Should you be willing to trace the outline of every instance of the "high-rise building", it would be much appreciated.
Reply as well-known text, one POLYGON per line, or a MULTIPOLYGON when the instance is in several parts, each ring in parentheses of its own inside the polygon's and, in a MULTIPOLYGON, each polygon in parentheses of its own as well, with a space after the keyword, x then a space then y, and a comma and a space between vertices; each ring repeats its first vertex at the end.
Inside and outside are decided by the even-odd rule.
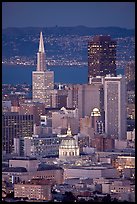
POLYGON ((22 103, 20 103, 20 114, 23 115, 33 115, 34 122, 36 125, 40 125, 40 116, 45 114, 45 107, 44 103, 36 102, 31 101, 33 100, 26 100, 22 103))
POLYGON ((29 137, 31 137, 33 133, 33 115, 19 115, 18 113, 12 112, 4 112, 2 116, 2 136, 3 152, 8 153, 6 154, 13 152, 13 150, 14 138, 29 137))
POLYGON ((126 83, 128 83, 135 80, 135 62, 133 61, 129 62, 128 63, 125 70, 126 83))
POLYGON ((126 137, 126 94, 125 81, 125 77, 119 76, 115 77, 107 76, 105 77, 104 86, 104 101, 105 119, 105 132, 109 135, 113 136, 116 138, 121 139, 125 139, 126 137))
POLYGON ((40 102, 45 103, 45 107, 51 107, 51 93, 54 88, 54 72, 52 71, 47 70, 46 66, 45 55, 44 45, 42 33, 41 31, 40 35, 39 52, 38 50, 37 57, 37 71, 33 71, 32 76, 32 86, 33 91, 32 95, 33 97, 33 101, 38 102, 40 102))
POLYGON ((90 78, 98 76, 105 76, 108 74, 113 74, 115 77, 116 75, 116 62, 115 64, 116 56, 116 42, 113 40, 112 40, 110 36, 95 36, 88 44, 88 81, 90 81, 90 78))
POLYGON ((102 116, 103 108, 104 108, 103 105, 102 101, 104 100, 103 97, 103 86, 102 82, 96 83, 92 82, 91 84, 82 84, 84 85, 77 84, 73 85, 69 85, 68 90, 68 95, 67 106, 70 108, 78 108, 79 118, 87 116, 90 116, 91 112, 95 107, 99 109, 102 116))

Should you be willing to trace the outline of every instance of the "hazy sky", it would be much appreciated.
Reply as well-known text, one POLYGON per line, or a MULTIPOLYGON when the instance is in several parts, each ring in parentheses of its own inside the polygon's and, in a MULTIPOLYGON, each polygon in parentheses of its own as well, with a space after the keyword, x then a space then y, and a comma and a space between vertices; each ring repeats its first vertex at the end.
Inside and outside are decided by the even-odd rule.
POLYGON ((61 26, 73 26, 82 25, 92 27, 98 27, 115 26, 127 28, 135 28, 135 2, 2 2, 2 28, 11 27, 24 27, 28 26, 39 27, 51 27, 56 25, 61 26))

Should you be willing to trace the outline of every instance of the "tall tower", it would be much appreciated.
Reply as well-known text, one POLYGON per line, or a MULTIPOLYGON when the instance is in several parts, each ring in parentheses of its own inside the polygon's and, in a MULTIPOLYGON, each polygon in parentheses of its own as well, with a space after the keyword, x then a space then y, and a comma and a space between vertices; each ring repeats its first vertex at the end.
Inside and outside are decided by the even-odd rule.
POLYGON ((105 76, 108 74, 113 74, 113 76, 116 76, 116 62, 115 64, 116 56, 116 42, 113 40, 112 40, 110 36, 97 36, 93 37, 92 41, 88 43, 88 80, 89 82, 90 78, 98 76, 105 76))
POLYGON ((46 71, 45 55, 44 45, 42 32, 41 31, 40 35, 39 50, 37 54, 37 71, 46 71))
POLYGON ((37 70, 32 72, 32 89, 33 89, 32 93, 33 101, 36 102, 40 102, 45 104, 45 107, 51 107, 52 102, 51 101, 51 97, 54 87, 54 72, 52 71, 47 70, 45 58, 45 54, 43 38, 42 33, 41 31, 40 35, 39 50, 37 54, 37 70))
POLYGON ((126 96, 125 81, 125 77, 119 76, 115 77, 107 76, 105 77, 104 88, 104 101, 105 119, 105 132, 109 135, 113 136, 119 139, 125 139, 126 137, 126 96))

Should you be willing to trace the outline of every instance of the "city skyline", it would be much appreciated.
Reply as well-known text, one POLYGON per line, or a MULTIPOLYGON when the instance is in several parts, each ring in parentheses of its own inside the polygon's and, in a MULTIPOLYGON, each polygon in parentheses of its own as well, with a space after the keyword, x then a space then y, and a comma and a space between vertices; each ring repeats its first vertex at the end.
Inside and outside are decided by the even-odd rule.
POLYGON ((76 26, 81 25, 91 27, 109 27, 113 26, 126 28, 131 29, 135 29, 135 2, 3 2, 2 7, 2 28, 13 27, 26 27, 30 26, 35 27, 41 27, 64 26, 76 26))
MULTIPOLYGON (((17 28, 2 29, 2 50, 6 53, 2 57, 2 69, 10 69, 12 74, 14 68, 18 78, 23 79, 23 75, 21 71, 22 65, 26 81, 28 69, 31 73, 31 80, 30 84, 21 81, 17 84, 7 83, 2 82, 2 201, 7 202, 38 202, 84 202, 135 202, 135 86, 135 52, 134 54, 135 37, 134 30, 123 28, 114 27, 120 25, 129 27, 133 27, 135 17, 131 18, 134 5, 128 2, 121 3, 108 2, 57 2, 35 2, 27 2, 15 3, 5 2, 3 5, 3 28, 10 25, 15 25, 17 28), (76 75, 67 73, 67 78, 65 79, 62 71, 71 69, 76 70, 76 75), (112 27, 107 28, 88 28, 83 26, 93 26, 98 25, 99 21, 101 26, 108 25, 112 27), (86 81, 80 82, 80 70, 86 70, 85 75, 86 81), (57 72, 51 69, 53 64, 48 62, 55 62, 54 66, 58 73, 64 81, 57 81, 57 72), (71 29, 57 26, 72 26, 80 22, 82 26, 71 29), (18 27, 27 26, 40 26, 36 28, 18 28, 18 27), (118 73, 118 68, 122 68, 123 74, 118 73), (48 28, 43 27, 48 25, 56 27, 48 28), (92 12, 90 5, 93 5, 94 12, 92 12), (69 83, 67 79, 74 79, 69 83), (116 52, 118 47, 118 57, 116 52), (17 70, 19 66, 19 75, 17 70), (88 30, 84 33, 84 29, 88 30)), ((9 74, 10 78, 16 79, 9 74)))

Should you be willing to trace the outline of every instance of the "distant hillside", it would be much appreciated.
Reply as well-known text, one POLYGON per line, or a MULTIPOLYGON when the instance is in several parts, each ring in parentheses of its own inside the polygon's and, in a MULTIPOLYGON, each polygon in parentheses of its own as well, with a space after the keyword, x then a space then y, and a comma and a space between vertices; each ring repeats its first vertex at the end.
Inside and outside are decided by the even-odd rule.
POLYGON ((133 29, 129 29, 117 27, 103 27, 93 28, 84 26, 68 27, 61 27, 55 26, 57 27, 49 27, 45 28, 41 27, 34 27, 16 28, 11 28, 3 29, 2 31, 2 35, 4 35, 6 37, 10 37, 10 38, 18 36, 17 37, 24 35, 38 35, 41 29, 46 36, 52 35, 56 36, 63 35, 61 36, 68 35, 77 35, 82 36, 91 35, 109 35, 113 37, 111 38, 124 37, 130 37, 135 35, 135 30, 133 29))
POLYGON ((62 59, 67 60, 74 60, 83 61, 87 62, 87 45, 89 40, 95 35, 109 35, 113 38, 117 38, 117 56, 118 60, 126 60, 134 58, 134 45, 135 29, 128 29, 116 27, 108 27, 92 28, 83 26, 69 27, 61 27, 55 26, 57 27, 49 27, 45 28, 41 27, 37 27, 15 28, 8 28, 2 30, 2 58, 8 59, 15 56, 28 57, 32 60, 36 59, 36 54, 38 50, 39 39, 40 31, 43 31, 44 42, 47 58, 47 59, 62 60, 62 59))

